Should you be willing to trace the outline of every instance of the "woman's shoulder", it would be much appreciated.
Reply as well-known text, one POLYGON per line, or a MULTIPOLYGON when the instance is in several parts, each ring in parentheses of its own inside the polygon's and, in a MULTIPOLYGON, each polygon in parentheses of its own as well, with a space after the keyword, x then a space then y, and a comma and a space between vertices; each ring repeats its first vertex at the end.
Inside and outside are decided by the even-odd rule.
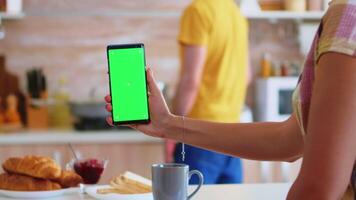
POLYGON ((351 4, 349 5, 353 4, 356 5, 356 0, 331 0, 329 4, 331 6, 339 4, 345 4, 343 5, 347 4, 351 4))
POLYGON ((323 18, 319 41, 318 46, 318 50, 317 57, 319 58, 323 53, 330 52, 336 52, 346 54, 352 56, 356 56, 356 0, 335 0, 330 3, 329 8, 323 18))
MULTIPOLYGON (((323 23, 328 23, 329 21, 338 22, 354 22, 355 24, 356 14, 356 0, 334 0, 329 3, 329 7, 325 14, 323 18, 323 23)), ((338 23, 338 24, 342 25, 339 23, 338 23)))

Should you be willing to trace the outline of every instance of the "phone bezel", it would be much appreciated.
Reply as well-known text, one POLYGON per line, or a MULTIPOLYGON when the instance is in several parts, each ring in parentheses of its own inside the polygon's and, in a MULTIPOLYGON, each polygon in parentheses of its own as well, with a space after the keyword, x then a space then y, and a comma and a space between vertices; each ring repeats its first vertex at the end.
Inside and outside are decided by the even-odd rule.
MULTIPOLYGON (((109 51, 113 49, 119 49, 138 48, 143 48, 144 54, 144 65, 145 81, 147 100, 148 119, 131 120, 127 121, 114 121, 114 118, 112 117, 114 126, 115 125, 135 124, 146 124, 150 123, 150 115, 148 89, 147 82, 146 63, 145 48, 143 43, 138 43, 134 44, 122 44, 108 45, 107 48, 107 58, 108 68, 109 84, 110 94, 112 98, 111 78, 110 72, 109 55, 109 51)), ((113 117, 113 109, 111 112, 111 113, 113 117)), ((112 101, 111 104, 112 106, 112 101)))

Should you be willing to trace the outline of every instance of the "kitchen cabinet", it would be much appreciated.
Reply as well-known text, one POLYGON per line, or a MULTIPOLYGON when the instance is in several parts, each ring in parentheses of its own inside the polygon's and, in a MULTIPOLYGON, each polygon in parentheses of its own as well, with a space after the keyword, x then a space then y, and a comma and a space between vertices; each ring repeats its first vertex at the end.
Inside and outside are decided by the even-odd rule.
POLYGON ((164 162, 164 143, 160 140, 148 137, 133 131, 126 131, 122 133, 118 132, 107 133, 106 131, 94 133, 60 133, 53 132, 45 133, 27 133, 0 135, 0 164, 9 157, 15 156, 34 155, 40 155, 49 156, 55 159, 63 168, 73 157, 72 153, 67 142, 71 142, 77 154, 84 157, 88 157, 108 159, 109 163, 102 176, 101 183, 107 183, 112 177, 120 174, 127 170, 137 173, 146 177, 150 177, 150 166, 154 163, 159 163, 164 162))
MULTIPOLYGON (((30 154, 49 156, 54 158, 63 168, 73 157, 72 153, 68 145, 69 141, 72 144, 76 152, 84 157, 90 157, 108 159, 109 163, 104 173, 100 183, 107 183, 112 177, 129 170, 149 178, 150 176, 150 166, 154 163, 159 163, 164 162, 165 154, 165 148, 163 140, 147 136, 136 131, 132 130, 121 130, 119 131, 91 131, 87 132, 65 131, 36 131, 13 134, 4 134, 0 135, 0 164, 9 157, 16 156, 22 156, 30 154)), ((296 177, 301 164, 301 160, 294 163, 268 162, 264 162, 248 160, 243 159, 244 183, 292 182, 296 177)))
POLYGON ((0 20, 12 20, 21 19, 26 15, 23 13, 12 13, 0 12, 0 20))
MULTIPOLYGON (((107 183, 112 177, 120 174, 127 170, 137 173, 146 177, 150 177, 150 168, 151 164, 163 162, 164 157, 163 152, 164 144, 156 143, 135 144, 131 143, 132 144, 101 144, 97 145, 91 144, 84 144, 74 145, 76 151, 85 157, 101 158, 108 159, 109 163, 102 176, 101 183, 107 183)), ((13 156, 23 156, 28 154, 50 156, 58 160, 62 167, 73 158, 72 154, 67 145, 23 145, 19 146, 15 145, 13 146, 4 146, 0 147, 0 160, 1 164, 6 158, 13 156)))

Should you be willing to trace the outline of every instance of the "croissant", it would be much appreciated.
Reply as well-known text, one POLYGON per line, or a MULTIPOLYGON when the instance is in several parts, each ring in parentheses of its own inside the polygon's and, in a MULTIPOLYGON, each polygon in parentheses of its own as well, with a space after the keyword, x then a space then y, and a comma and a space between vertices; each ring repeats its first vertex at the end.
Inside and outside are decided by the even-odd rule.
POLYGON ((60 184, 63 188, 74 187, 78 186, 78 184, 83 182, 83 181, 82 177, 77 174, 73 171, 67 170, 63 170, 61 174, 60 178, 53 180, 54 181, 60 184))
POLYGON ((56 190, 61 189, 61 186, 57 183, 53 182, 49 180, 40 179, 22 175, 14 174, 2 173, 4 174, 0 174, 0 189, 6 190, 21 191, 41 191, 56 190))
POLYGON ((46 179, 56 179, 60 177, 61 175, 61 169, 59 165, 52 159, 48 157, 32 156, 26 156, 22 158, 15 157, 7 159, 3 164, 3 166, 4 170, 8 172, 13 173, 31 176, 32 177, 46 179))

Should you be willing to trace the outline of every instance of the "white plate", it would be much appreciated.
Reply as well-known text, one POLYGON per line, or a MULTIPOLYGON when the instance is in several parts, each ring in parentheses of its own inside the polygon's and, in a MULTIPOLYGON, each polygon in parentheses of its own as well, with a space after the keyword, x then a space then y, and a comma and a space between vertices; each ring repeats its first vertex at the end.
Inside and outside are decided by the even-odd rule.
POLYGON ((111 186, 105 185, 103 186, 90 186, 85 188, 86 193, 90 196, 96 199, 103 200, 153 200, 153 196, 152 193, 138 194, 99 194, 97 193, 97 189, 102 188, 107 188, 111 186))
MULTIPOLYGON (((14 191, 4 190, 0 190, 0 194, 4 195, 3 196, 20 199, 39 199, 55 197, 63 195, 66 192, 71 191, 75 188, 68 188, 70 189, 66 189, 47 191, 30 191, 32 192, 24 191, 14 191)), ((77 188, 76 190, 78 190, 77 188)))

